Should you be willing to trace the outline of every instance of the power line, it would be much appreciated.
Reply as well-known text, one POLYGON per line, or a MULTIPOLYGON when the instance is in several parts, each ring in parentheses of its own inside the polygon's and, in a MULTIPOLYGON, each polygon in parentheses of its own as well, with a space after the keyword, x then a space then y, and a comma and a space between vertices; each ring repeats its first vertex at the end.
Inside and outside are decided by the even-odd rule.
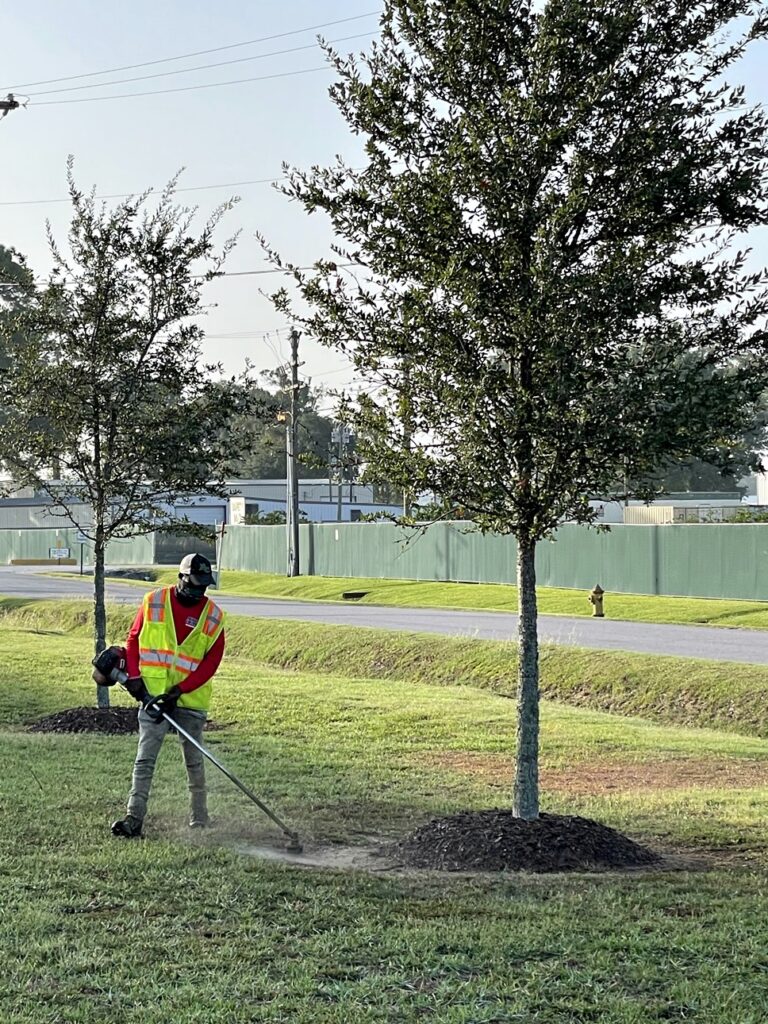
POLYGON ((307 378, 312 380, 318 377, 325 377, 335 375, 342 373, 348 373, 355 368, 352 367, 344 367, 344 368, 313 374, 308 373, 307 378))
POLYGON ((187 53, 175 56, 82 74, 73 75, 7 87, 0 89, 0 92, 49 84, 115 73, 174 61, 256 44, 354 21, 376 16, 382 13, 378 10, 364 14, 328 22, 232 44, 187 53))
MULTIPOLYGON (((281 175, 270 178, 256 179, 198 186, 177 188, 173 191, 176 193, 189 192, 222 188, 233 188, 261 184, 273 184, 282 180, 287 180, 287 176, 281 175)), ((0 201, 0 206, 37 205, 63 203, 70 203, 70 197, 64 197, 53 199, 4 201, 0 201)), ((141 191, 119 194, 110 194, 98 195, 93 198, 100 200, 106 200, 128 198, 141 194, 154 195, 163 193, 166 189, 152 189, 145 192, 141 191)))
POLYGON ((271 334, 286 330, 282 328, 274 328, 270 329, 259 329, 250 331, 232 332, 228 333, 212 334, 206 332, 206 338, 224 340, 245 340, 268 339, 271 334))
MULTIPOLYGON (((237 188, 245 186, 264 184, 275 184, 280 181, 289 180, 290 175, 277 175, 270 178, 254 179, 197 186, 174 188, 174 194, 179 193, 226 188, 237 188)), ((153 195, 165 193, 165 189, 139 189, 132 192, 120 194, 103 194, 95 195, 93 199, 102 200, 132 198, 139 195, 153 195)), ((0 201, 0 206, 39 205, 66 203, 71 201, 69 196, 59 198, 32 200, 0 201)), ((353 173, 362 170, 362 168, 352 168, 353 173)))
MULTIPOLYGON (((263 59, 279 55, 284 55, 307 50, 314 50, 318 47, 316 42, 312 44, 241 58, 170 71, 98 83, 94 83, 49 90, 31 94, 29 98, 34 102, 35 98, 39 96, 106 87, 140 81, 183 74, 263 59)), ((370 38, 370 31, 328 41, 333 44, 364 38, 370 38)))
POLYGON ((263 340, 270 351, 280 366, 284 364, 285 360, 283 358, 282 347, 280 347, 280 352, 272 339, 272 334, 274 334, 276 340, 279 345, 282 329, 277 329, 273 332, 269 332, 264 336, 263 340))
MULTIPOLYGON (((311 271, 316 269, 313 265, 294 268, 265 268, 246 271, 232 272, 223 271, 215 274, 211 281, 217 280, 224 277, 228 278, 290 273, 292 269, 303 271, 311 271)), ((10 282, 4 283, 0 281, 0 288, 19 288, 50 285, 52 282, 44 280, 36 280, 30 283, 10 282)), ((65 279, 55 283, 60 284, 69 284, 76 283, 76 279, 65 279)), ((193 275, 193 280, 205 280, 208 275, 193 275)), ((356 265, 352 263, 338 265, 339 269, 356 265)))
POLYGON ((200 90, 232 85, 290 77, 321 71, 329 71, 333 70, 328 64, 324 66, 249 78, 194 86, 180 87, 169 89, 148 91, 114 95, 83 98, 41 101, 30 105, 36 107, 44 105, 56 105, 107 101, 117 99, 150 96, 200 90))

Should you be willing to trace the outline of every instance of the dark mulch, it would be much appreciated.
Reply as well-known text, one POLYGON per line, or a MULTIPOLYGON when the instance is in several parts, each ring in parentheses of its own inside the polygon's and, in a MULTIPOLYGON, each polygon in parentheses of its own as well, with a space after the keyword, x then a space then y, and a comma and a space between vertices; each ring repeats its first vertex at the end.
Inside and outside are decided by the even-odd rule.
POLYGON ((87 732, 109 734, 129 734, 138 732, 137 708, 110 708, 80 707, 67 709, 44 717, 30 724, 29 730, 33 732, 76 733, 87 732))
POLYGON ((543 814, 536 821, 526 821, 503 809, 461 813, 429 822, 396 844, 395 850, 403 863, 412 867, 452 871, 514 871, 549 872, 627 868, 656 864, 660 859, 656 854, 609 827, 583 817, 543 814))
MULTIPOLYGON (((49 733, 80 733, 85 732, 117 735, 138 733, 137 707, 100 708, 92 707, 80 707, 63 710, 39 719, 29 725, 29 731, 49 733)), ((205 728, 212 731, 227 727, 207 720, 205 728)))

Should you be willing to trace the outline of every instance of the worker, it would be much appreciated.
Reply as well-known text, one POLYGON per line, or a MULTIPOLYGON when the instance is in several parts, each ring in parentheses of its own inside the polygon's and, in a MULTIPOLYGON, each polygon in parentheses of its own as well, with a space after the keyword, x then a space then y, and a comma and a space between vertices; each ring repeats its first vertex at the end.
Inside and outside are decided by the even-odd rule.
MULTIPOLYGON (((225 643, 223 611, 206 596, 206 589, 214 582, 210 561, 198 552, 181 559, 177 585, 154 590, 146 594, 128 635, 125 650, 126 689, 142 704, 138 712, 139 740, 126 816, 111 825, 113 835, 124 838, 140 838, 155 766, 163 741, 171 726, 162 716, 166 712, 197 741, 201 742, 212 691, 212 680, 222 661, 225 643)), ((203 828, 209 825, 204 759, 199 750, 180 736, 191 796, 190 828, 203 828)))

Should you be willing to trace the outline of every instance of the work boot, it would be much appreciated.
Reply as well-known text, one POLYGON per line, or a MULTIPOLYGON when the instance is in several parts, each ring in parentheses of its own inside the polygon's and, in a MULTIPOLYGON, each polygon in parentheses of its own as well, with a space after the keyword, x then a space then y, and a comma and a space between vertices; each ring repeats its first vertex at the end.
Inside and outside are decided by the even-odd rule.
POLYGON ((189 828, 206 828, 210 826, 207 803, 207 794, 204 788, 202 791, 197 789, 192 792, 189 823, 189 828))
POLYGON ((123 819, 113 822, 111 826, 111 831, 114 836, 128 839, 142 837, 142 820, 129 815, 123 819))

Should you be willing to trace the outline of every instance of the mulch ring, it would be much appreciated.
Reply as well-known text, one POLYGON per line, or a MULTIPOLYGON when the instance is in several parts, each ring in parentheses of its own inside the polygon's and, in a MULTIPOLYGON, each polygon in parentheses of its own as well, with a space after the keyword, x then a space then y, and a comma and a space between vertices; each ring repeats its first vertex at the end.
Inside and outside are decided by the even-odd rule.
POLYGON ((487 810, 476 812, 465 812, 434 820, 419 828, 395 845, 393 851, 405 866, 446 871, 527 871, 541 873, 571 871, 613 870, 656 865, 661 861, 658 855, 611 828, 583 817, 543 814, 535 821, 526 821, 505 810, 487 810))
MULTIPOLYGON (((113 735, 138 734, 137 707, 112 707, 108 708, 86 707, 79 707, 60 711, 37 720, 28 726, 30 732, 53 733, 97 733, 113 735)), ((215 730, 227 727, 207 720, 205 730, 215 730)))

